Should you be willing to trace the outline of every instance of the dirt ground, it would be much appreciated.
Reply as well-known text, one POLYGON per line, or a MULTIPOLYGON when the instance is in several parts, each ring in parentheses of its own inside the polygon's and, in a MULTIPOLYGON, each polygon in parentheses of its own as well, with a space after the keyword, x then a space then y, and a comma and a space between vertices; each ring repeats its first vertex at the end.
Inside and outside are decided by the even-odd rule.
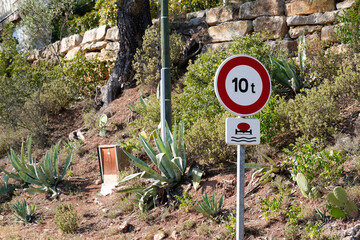
MULTIPOLYGON (((106 137, 99 137, 99 129, 91 129, 84 133, 85 140, 83 145, 78 149, 71 164, 71 176, 67 176, 59 188, 62 192, 58 200, 49 199, 45 194, 28 195, 23 189, 15 191, 14 195, 10 197, 12 203, 18 200, 25 199, 31 203, 36 203, 37 211, 37 218, 36 223, 28 224, 16 223, 11 220, 14 216, 8 204, 1 204, 0 229, 0 239, 130 239, 135 240, 152 239, 159 233, 164 233, 164 239, 236 239, 229 236, 224 220, 218 222, 207 219, 192 208, 187 212, 172 204, 168 206, 161 205, 146 213, 140 213, 137 208, 131 205, 135 204, 117 192, 107 196, 99 195, 101 186, 98 182, 100 176, 96 149, 98 145, 109 144, 116 144, 127 137, 125 125, 134 119, 134 115, 128 107, 129 103, 133 104, 139 100, 139 88, 127 89, 122 96, 109 105, 107 109, 99 114, 106 112, 109 118, 106 137), (58 230, 54 222, 54 217, 57 211, 57 206, 61 203, 72 203, 81 219, 79 229, 73 234, 65 234, 58 230), (128 226, 127 231, 124 233, 118 228, 126 222, 128 226)), ((276 188, 274 183, 278 182, 288 187, 290 194, 284 201, 288 205, 294 200, 305 202, 310 207, 315 207, 314 203, 304 198, 288 174, 274 176, 274 181, 263 186, 258 185, 258 178, 249 186, 254 170, 247 169, 245 175, 245 239, 284 239, 284 229, 286 222, 286 217, 281 214, 265 219, 261 210, 259 196, 265 198, 274 193, 276 188)), ((202 195, 206 192, 211 196, 214 191, 218 200, 224 194, 223 216, 228 216, 235 213, 236 205, 236 164, 232 163, 220 169, 207 169, 197 191, 185 184, 179 187, 178 192, 188 189, 194 200, 200 200, 202 195)), ((54 142, 60 139, 65 140, 71 132, 84 126, 84 121, 81 116, 82 103, 76 103, 53 119, 51 137, 54 142)), ((324 232, 341 234, 344 230, 358 223, 360 219, 343 221, 327 219, 324 228, 324 232)), ((2 161, 1 166, 9 170, 10 166, 9 161, 2 161)), ((349 116, 359 110, 355 108, 345 114, 349 116)), ((347 170, 351 169, 352 160, 349 159, 347 170)), ((349 118, 349 122, 356 121, 349 118)))

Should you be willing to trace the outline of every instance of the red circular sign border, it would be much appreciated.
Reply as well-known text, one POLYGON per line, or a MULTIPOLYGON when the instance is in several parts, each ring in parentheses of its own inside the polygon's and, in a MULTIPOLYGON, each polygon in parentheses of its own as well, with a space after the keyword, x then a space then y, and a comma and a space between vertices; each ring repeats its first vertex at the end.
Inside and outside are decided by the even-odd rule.
POLYGON ((271 91, 271 82, 270 77, 266 69, 261 62, 254 58, 250 56, 246 55, 237 55, 229 58, 224 61, 218 69, 216 74, 215 81, 215 88, 216 94, 221 104, 227 109, 231 112, 237 115, 243 116, 247 116, 252 115, 260 111, 267 103, 270 97, 271 91), (240 105, 234 102, 229 96, 226 90, 225 84, 226 78, 229 72, 235 67, 240 65, 246 65, 252 68, 258 72, 261 78, 263 85, 262 92, 258 100, 254 103, 250 105, 240 105))

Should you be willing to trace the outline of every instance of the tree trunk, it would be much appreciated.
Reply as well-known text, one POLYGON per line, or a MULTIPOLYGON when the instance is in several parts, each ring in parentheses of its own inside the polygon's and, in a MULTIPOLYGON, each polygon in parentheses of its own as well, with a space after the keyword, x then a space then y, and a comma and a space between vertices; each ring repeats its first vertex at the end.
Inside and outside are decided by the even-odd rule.
POLYGON ((135 83, 133 77, 134 74, 132 66, 132 62, 137 48, 141 46, 142 42, 142 37, 146 29, 151 23, 149 0, 117 0, 118 15, 117 20, 117 25, 119 29, 120 37, 119 45, 120 47, 116 61, 110 77, 106 85, 102 87, 101 91, 103 95, 104 106, 108 104, 118 97, 121 92, 124 88, 133 86, 135 83))

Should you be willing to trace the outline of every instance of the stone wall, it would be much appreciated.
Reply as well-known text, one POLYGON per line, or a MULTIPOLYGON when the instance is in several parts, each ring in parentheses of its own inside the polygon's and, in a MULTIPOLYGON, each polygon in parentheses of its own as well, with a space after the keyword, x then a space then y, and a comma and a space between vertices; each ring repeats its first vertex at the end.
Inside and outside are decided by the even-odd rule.
MULTIPOLYGON (((210 48, 214 48, 225 45, 237 38, 253 32, 267 32, 267 40, 271 45, 277 40, 281 46, 291 52, 296 51, 298 37, 305 33, 306 42, 318 41, 322 40, 332 43, 337 43, 336 35, 334 31, 337 24, 337 16, 344 9, 349 8, 354 5, 355 0, 347 0, 340 2, 336 2, 336 0, 294 0, 290 1, 278 0, 257 0, 240 3, 234 3, 229 6, 221 7, 187 14, 185 18, 175 20, 171 26, 189 39, 191 39, 200 32, 206 33, 207 37, 205 44, 210 48)), ((110 28, 106 26, 101 26, 95 29, 87 31, 83 36, 78 34, 63 39, 34 54, 30 59, 34 61, 40 58, 47 59, 54 59, 53 50, 64 56, 64 60, 71 60, 79 50, 83 51, 88 59, 95 59, 115 61, 119 47, 119 32, 117 28, 110 28)))

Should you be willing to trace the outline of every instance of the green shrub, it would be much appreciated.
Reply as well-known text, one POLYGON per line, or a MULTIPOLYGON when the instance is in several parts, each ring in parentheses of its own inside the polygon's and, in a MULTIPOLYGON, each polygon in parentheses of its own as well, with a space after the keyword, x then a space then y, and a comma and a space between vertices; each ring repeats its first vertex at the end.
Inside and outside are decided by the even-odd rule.
POLYGON ((92 97, 96 94, 96 90, 97 86, 101 86, 105 85, 107 80, 109 76, 110 63, 104 63, 98 60, 88 60, 81 51, 75 55, 74 59, 65 63, 64 70, 66 74, 69 86, 73 92, 74 96, 77 98, 92 97))
MULTIPOLYGON (((174 107, 175 117, 178 116, 184 119, 185 125, 188 127, 198 119, 202 117, 210 120, 220 113, 225 111, 216 98, 214 90, 214 77, 217 69, 220 65, 227 57, 238 54, 247 54, 256 58, 264 64, 269 71, 272 69, 268 55, 271 53, 271 49, 262 39, 260 34, 256 33, 254 34, 245 36, 237 39, 230 45, 228 49, 218 51, 210 50, 203 54, 199 55, 195 62, 190 64, 185 75, 185 88, 183 89, 183 93, 175 97, 175 109, 174 107)), ((278 56, 275 53, 273 55, 278 56)))
POLYGON ((83 34, 87 31, 95 28, 100 25, 100 16, 97 11, 93 11, 87 13, 82 16, 78 16, 73 18, 73 19, 68 21, 67 23, 69 27, 68 32, 69 30, 69 34, 83 34))
POLYGON ((105 25, 105 24, 111 27, 112 27, 116 26, 117 20, 117 13, 116 0, 98 0, 95 5, 94 8, 98 13, 100 18, 99 21, 100 25, 105 25))
MULTIPOLYGON (((159 27, 156 25, 151 25, 145 32, 143 38, 143 42, 141 48, 137 49, 133 62, 133 66, 135 73, 134 77, 136 80, 138 85, 143 84, 147 87, 151 87, 155 89, 158 85, 160 81, 160 70, 161 66, 160 59, 160 51, 159 47, 160 43, 160 36, 159 27)), ((177 73, 177 69, 176 65, 182 61, 183 55, 182 50, 184 43, 181 39, 180 35, 174 32, 169 36, 170 48, 170 64, 171 80, 174 85, 178 79, 177 73)))
POLYGON ((57 229, 58 229, 66 233, 74 233, 79 227, 80 217, 78 217, 77 213, 74 209, 73 205, 71 204, 66 205, 64 204, 60 204, 57 208, 57 214, 56 212, 54 221, 56 225, 57 229))
POLYGON ((185 14, 191 12, 200 11, 198 10, 203 10, 215 7, 222 5, 222 0, 174 0, 170 0, 169 3, 169 10, 171 15, 185 14))
POLYGON ((349 9, 347 9, 343 10, 341 15, 338 15, 338 19, 340 23, 338 28, 337 31, 338 38, 339 38, 341 42, 349 44, 351 48, 353 48, 356 52, 360 51, 360 17, 359 13, 360 7, 360 1, 356 0, 356 2, 354 6, 349 9))
POLYGON ((319 144, 317 139, 313 139, 310 143, 301 145, 302 146, 291 145, 293 149, 292 151, 287 149, 284 151, 289 155, 288 158, 289 162, 288 163, 291 168, 292 173, 295 175, 299 173, 303 173, 306 178, 310 182, 317 179, 317 182, 330 181, 332 184, 335 179, 342 175, 343 169, 343 164, 347 159, 347 157, 343 157, 340 152, 334 151, 329 152, 320 148, 319 144))
POLYGON ((194 160, 198 163, 202 165, 212 166, 215 164, 220 164, 229 161, 233 161, 236 149, 236 148, 225 143, 225 119, 230 116, 230 113, 226 113, 217 115, 214 119, 208 120, 205 118, 199 118, 191 127, 187 132, 184 139, 186 144, 188 153, 190 158, 194 160))

